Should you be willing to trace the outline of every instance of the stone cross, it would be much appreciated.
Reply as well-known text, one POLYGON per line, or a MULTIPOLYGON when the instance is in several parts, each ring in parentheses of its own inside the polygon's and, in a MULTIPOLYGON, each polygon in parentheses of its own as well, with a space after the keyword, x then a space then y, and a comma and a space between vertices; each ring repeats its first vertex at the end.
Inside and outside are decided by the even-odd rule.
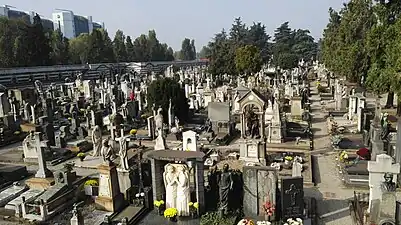
POLYGON ((115 138, 115 129, 117 128, 113 123, 113 121, 111 121, 108 127, 109 131, 110 129, 111 140, 113 140, 114 142, 115 138))
POLYGON ((36 149, 38 156, 38 165, 39 167, 37 172, 35 175, 35 177, 40 178, 45 178, 49 177, 50 172, 47 168, 46 159, 45 161, 44 147, 47 147, 47 142, 42 142, 41 137, 41 133, 39 132, 35 132, 35 143, 36 149))
POLYGON ((376 156, 376 161, 368 161, 369 181, 370 194, 369 197, 369 207, 368 212, 370 212, 373 206, 373 201, 377 200, 381 201, 382 195, 381 185, 384 181, 384 174, 389 173, 395 174, 393 182, 397 180, 397 175, 400 171, 400 163, 392 164, 392 157, 386 154, 381 154, 376 156))

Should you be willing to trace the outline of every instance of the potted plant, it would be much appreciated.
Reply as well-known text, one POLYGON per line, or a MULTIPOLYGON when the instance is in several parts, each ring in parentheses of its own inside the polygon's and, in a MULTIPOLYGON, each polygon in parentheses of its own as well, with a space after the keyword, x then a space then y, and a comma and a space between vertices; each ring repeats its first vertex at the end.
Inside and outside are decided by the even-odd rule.
POLYGON ((98 194, 98 185, 99 187, 98 181, 93 179, 91 179, 87 180, 84 184, 85 194, 91 196, 97 196, 98 194))
POLYGON ((164 201, 162 200, 156 201, 158 200, 154 201, 154 205, 156 208, 159 215, 163 215, 163 210, 162 212, 164 205, 164 201))
POLYGON ((189 202, 189 207, 192 218, 196 218, 197 216, 197 214, 199 206, 198 202, 192 203, 194 202, 189 202))
POLYGON ((82 153, 78 153, 77 156, 80 160, 81 162, 84 161, 84 160, 86 156, 85 154, 81 152, 82 153))
POLYGON ((291 166, 292 160, 293 162, 293 157, 289 155, 288 155, 284 157, 284 163, 286 167, 291 166))
POLYGON ((275 212, 275 208, 274 204, 273 204, 269 201, 268 201, 263 204, 263 208, 265 212, 265 219, 266 221, 270 221, 271 220, 270 217, 273 216, 274 212, 275 212))
POLYGON ((169 219, 172 222, 177 222, 177 218, 178 210, 175 208, 167 208, 164 212, 164 217, 169 219))
POLYGON ((137 130, 135 129, 131 129, 130 131, 130 135, 134 136, 135 134, 136 136, 137 130))

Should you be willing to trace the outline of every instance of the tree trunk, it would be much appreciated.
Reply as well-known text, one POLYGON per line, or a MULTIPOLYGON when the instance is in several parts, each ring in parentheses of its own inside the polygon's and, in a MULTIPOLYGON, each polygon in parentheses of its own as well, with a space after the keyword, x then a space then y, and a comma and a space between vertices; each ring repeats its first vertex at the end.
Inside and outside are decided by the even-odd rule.
POLYGON ((397 107, 397 116, 401 116, 401 95, 399 98, 398 96, 397 107))
POLYGON ((394 104, 394 92, 390 91, 388 94, 386 103, 385 108, 392 108, 394 104))

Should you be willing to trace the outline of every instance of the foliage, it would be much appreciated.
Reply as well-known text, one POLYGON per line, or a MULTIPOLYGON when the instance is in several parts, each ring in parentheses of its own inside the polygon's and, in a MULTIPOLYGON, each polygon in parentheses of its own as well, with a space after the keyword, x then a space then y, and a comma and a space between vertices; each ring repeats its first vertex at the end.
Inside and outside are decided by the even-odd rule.
POLYGON ((182 43, 181 51, 180 51, 178 56, 180 60, 195 60, 196 58, 196 54, 195 41, 187 38, 185 38, 182 43))
POLYGON ((208 212, 201 216, 200 221, 200 225, 231 225, 235 223, 236 218, 231 216, 223 217, 220 216, 219 212, 208 212))
POLYGON ((86 156, 85 153, 80 152, 80 153, 77 154, 77 157, 85 157, 86 156))
POLYGON ((237 71, 240 74, 248 74, 255 73, 259 72, 263 64, 261 55, 257 47, 252 45, 247 45, 237 49, 235 55, 235 63, 237 71))
POLYGON ((84 184, 84 186, 99 186, 98 181, 93 179, 91 179, 87 180, 84 184))
MULTIPOLYGON (((174 61, 173 50, 166 44, 160 43, 157 39, 155 31, 149 31, 148 35, 142 35, 133 41, 128 35, 125 39, 124 33, 118 29, 112 42, 106 30, 100 29, 95 29, 89 34, 82 34, 69 40, 63 36, 59 29, 52 31, 44 29, 40 17, 35 14, 32 25, 29 20, 0 18, 0 67, 4 68, 11 67, 36 66, 43 66, 65 64, 76 64, 97 63, 134 61, 138 62, 155 61, 174 61)), ((193 39, 192 44, 195 44, 193 39)))
POLYGON ((269 62, 273 58, 273 64, 285 69, 294 67, 300 59, 309 60, 316 57, 318 46, 314 41, 308 30, 292 30, 289 26, 288 22, 283 24, 276 30, 274 43, 269 42, 271 38, 266 32, 265 26, 260 23, 254 23, 248 27, 242 22, 241 18, 235 18, 228 35, 224 29, 221 32, 217 33, 211 42, 201 50, 199 56, 204 57, 209 59, 209 69, 212 74, 216 76, 226 74, 237 75, 242 72, 240 68, 238 72, 236 65, 236 54, 238 49, 248 45, 256 47, 260 55, 262 64, 269 62))
POLYGON ((178 82, 170 78, 162 78, 152 82, 148 88, 148 92, 147 96, 148 104, 150 110, 157 110, 158 107, 162 108, 163 118, 168 118, 168 112, 170 100, 171 99, 172 106, 174 115, 177 116, 180 121, 187 121, 188 117, 189 107, 187 98, 186 98, 184 90, 178 82), (156 109, 152 109, 155 105, 156 109))
POLYGON ((158 208, 164 205, 164 201, 162 200, 156 201, 158 200, 154 201, 154 206, 158 208))
MULTIPOLYGON (((401 35, 399 31, 401 28, 401 1, 357 0, 348 2, 338 13, 332 9, 328 10, 330 18, 327 27, 324 32, 322 42, 322 58, 327 68, 339 75, 343 76, 352 81, 359 81, 364 80, 365 86, 378 95, 389 92, 386 106, 391 106, 395 92, 401 94, 400 75, 401 70, 400 65, 400 47, 401 35)), ((401 109, 400 107, 397 114, 401 114, 401 109)))
POLYGON ((283 158, 287 161, 292 161, 293 159, 293 157, 291 156, 286 156, 283 158))
POLYGON ((164 217, 167 218, 172 218, 177 216, 178 212, 179 211, 175 208, 167 208, 164 212, 164 217))

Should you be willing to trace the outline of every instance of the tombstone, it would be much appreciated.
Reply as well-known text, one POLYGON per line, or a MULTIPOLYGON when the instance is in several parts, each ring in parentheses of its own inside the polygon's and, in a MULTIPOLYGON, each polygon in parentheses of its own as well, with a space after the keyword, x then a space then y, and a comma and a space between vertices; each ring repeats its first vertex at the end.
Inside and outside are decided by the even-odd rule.
POLYGON ((302 114, 301 98, 299 97, 293 97, 291 100, 291 116, 296 117, 300 117, 302 114))
POLYGON ((393 164, 392 161, 393 160, 391 156, 385 154, 381 154, 376 156, 376 161, 368 161, 369 180, 370 193, 369 198, 369 206, 368 211, 373 222, 378 222, 380 215, 380 203, 383 199, 382 200, 383 195, 382 184, 384 180, 384 175, 387 173, 395 174, 395 177, 393 177, 393 181, 397 181, 397 175, 400 170, 400 163, 393 164), (375 202, 379 202, 379 206, 375 204, 375 202))
POLYGON ((148 130, 148 136, 152 139, 154 139, 155 135, 155 125, 154 116, 151 116, 147 118, 148 130))
POLYGON ((55 138, 55 132, 54 127, 52 123, 46 123, 45 125, 41 126, 42 130, 43 135, 44 133, 44 138, 49 141, 50 146, 54 146, 56 145, 55 138))
POLYGON ((115 212, 121 209, 124 204, 124 197, 120 191, 117 171, 116 166, 113 164, 110 165, 102 164, 97 167, 99 174, 99 194, 95 201, 98 208, 111 212, 115 212))
POLYGON ((302 218, 304 213, 304 204, 303 177, 295 177, 287 178, 283 177, 281 181, 281 212, 282 220, 285 221, 290 218, 302 218))
POLYGON ((11 106, 6 93, 0 93, 0 117, 4 117, 5 116, 10 112, 11 112, 11 106))
POLYGON ((302 175, 302 166, 303 168, 302 164, 297 160, 294 160, 292 167, 292 177, 301 177, 302 175))
MULTIPOLYGON (((248 166, 244 166, 243 169, 244 192, 243 203, 243 207, 245 215, 249 217, 261 216, 265 216, 265 211, 263 208, 263 204, 269 202, 275 206, 277 205, 277 197, 278 177, 277 172, 274 168, 268 167, 248 166)), ((276 216, 274 213, 271 219, 274 220, 276 216)))
POLYGON ((37 152, 38 158, 38 170, 35 175, 36 178, 47 178, 51 176, 51 173, 47 168, 46 160, 45 159, 44 148, 48 146, 47 143, 47 141, 42 141, 42 137, 40 132, 35 132, 35 144, 37 152))
MULTIPOLYGON (((395 162, 401 165, 401 119, 398 119, 397 124, 397 134, 396 147, 394 156, 395 160, 395 162)), ((401 176, 397 176, 398 183, 400 184, 401 180, 401 176)), ((401 170, 398 172, 401 173, 401 170)))
POLYGON ((186 151, 197 151, 197 133, 191 130, 187 131, 182 133, 183 139, 183 150, 186 151))

